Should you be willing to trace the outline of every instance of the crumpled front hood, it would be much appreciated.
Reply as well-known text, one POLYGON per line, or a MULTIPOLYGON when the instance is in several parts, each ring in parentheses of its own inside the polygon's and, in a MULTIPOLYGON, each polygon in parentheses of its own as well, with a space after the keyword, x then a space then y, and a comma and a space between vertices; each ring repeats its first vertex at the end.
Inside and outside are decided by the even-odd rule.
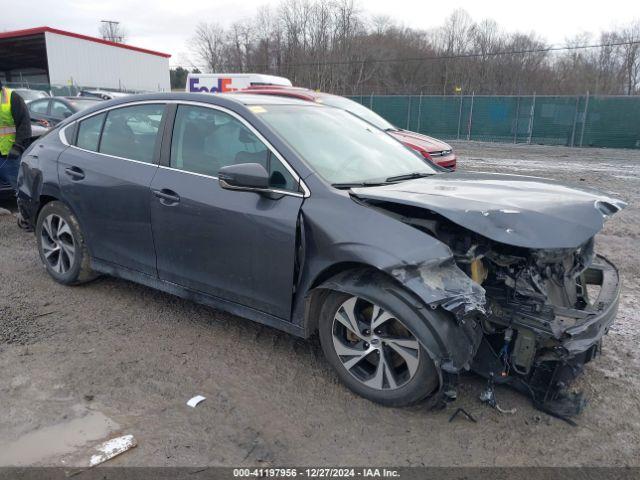
POLYGON ((602 229, 605 219, 625 207, 627 203, 591 189, 579 188, 541 178, 511 175, 466 172, 439 175, 385 186, 352 189, 351 194, 360 199, 381 201, 422 207, 437 213, 453 222, 488 238, 506 244, 534 249, 577 248, 602 229))
POLYGON ((409 143, 425 150, 428 152, 439 152, 445 150, 450 150, 453 148, 444 142, 428 136, 405 130, 399 130, 393 131, 386 132, 403 143, 409 143))

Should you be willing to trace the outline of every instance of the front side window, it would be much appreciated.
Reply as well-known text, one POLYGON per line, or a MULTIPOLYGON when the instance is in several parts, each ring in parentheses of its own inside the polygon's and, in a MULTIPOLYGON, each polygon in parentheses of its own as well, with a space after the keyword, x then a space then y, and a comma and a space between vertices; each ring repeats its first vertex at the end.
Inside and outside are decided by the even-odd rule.
POLYGON ((69 116, 73 113, 69 107, 62 102, 54 100, 51 107, 51 116, 52 116, 58 119, 63 119, 69 116))
POLYGON ((291 174, 251 130, 233 116, 215 109, 195 106, 183 105, 178 107, 174 125, 171 147, 171 167, 185 171, 217 177, 220 168, 230 165, 245 163, 259 163, 270 173, 270 186, 274 188, 298 191, 297 183, 291 174))
POLYGON ((156 141, 165 106, 157 103, 149 105, 139 105, 115 109, 108 112, 99 146, 99 152, 106 154, 148 163, 153 163, 156 141))
POLYGON ((77 140, 76 142, 76 146, 83 149, 97 152, 103 123, 106 115, 104 114, 95 115, 84 120, 79 123, 77 140))

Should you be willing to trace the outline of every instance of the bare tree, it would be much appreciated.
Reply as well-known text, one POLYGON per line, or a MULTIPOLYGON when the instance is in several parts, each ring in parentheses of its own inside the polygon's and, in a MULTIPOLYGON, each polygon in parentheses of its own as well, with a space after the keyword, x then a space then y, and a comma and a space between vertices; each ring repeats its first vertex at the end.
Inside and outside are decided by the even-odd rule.
POLYGON ((452 94, 459 86, 464 93, 499 94, 573 94, 577 93, 640 94, 640 21, 598 35, 580 34, 566 41, 567 51, 553 52, 547 42, 533 33, 505 32, 495 21, 488 19, 476 22, 463 10, 454 10, 441 27, 426 31, 404 27, 385 16, 368 16, 354 0, 282 0, 276 7, 261 7, 254 18, 233 23, 226 29, 215 23, 200 23, 191 42, 191 53, 206 71, 252 71, 287 76, 294 84, 341 94, 385 93, 406 94, 452 94), (586 49, 580 47, 599 41, 604 44, 627 43, 586 49))
POLYGON ((627 95, 638 94, 638 87, 640 83, 640 20, 636 20, 620 31, 618 38, 622 42, 629 42, 620 47, 623 64, 625 86, 627 95))
POLYGON ((223 71, 227 62, 226 50, 225 33, 224 29, 218 24, 214 23, 203 23, 197 25, 194 36, 191 40, 192 49, 195 55, 207 72, 223 71))
POLYGON ((126 43, 127 37, 128 36, 126 31, 118 21, 106 20, 102 20, 99 28, 99 32, 102 38, 105 40, 118 43, 126 43))

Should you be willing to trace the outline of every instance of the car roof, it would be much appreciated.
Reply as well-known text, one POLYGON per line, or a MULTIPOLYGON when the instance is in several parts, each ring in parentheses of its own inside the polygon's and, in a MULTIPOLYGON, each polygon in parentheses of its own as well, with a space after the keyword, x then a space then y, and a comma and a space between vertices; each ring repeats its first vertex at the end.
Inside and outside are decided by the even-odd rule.
POLYGON ((292 98, 293 97, 305 100, 306 101, 314 101, 328 94, 301 87, 292 87, 272 85, 267 85, 263 86, 252 86, 242 90, 239 93, 246 95, 261 95, 280 96, 292 98))
MULTIPOLYGON (((219 94, 182 92, 161 92, 157 93, 138 94, 109 100, 99 101, 81 112, 81 117, 76 114, 61 122, 61 127, 80 118, 104 109, 114 108, 132 103, 157 101, 162 102, 194 102, 230 108, 235 106, 247 109, 251 106, 268 105, 281 105, 326 108, 319 104, 292 98, 262 95, 253 95, 230 93, 219 94)), ((77 100, 83 97, 72 97, 77 100)))
POLYGON ((241 92, 236 93, 224 93, 225 98, 231 98, 245 105, 308 105, 308 102, 300 99, 282 96, 270 96, 262 94, 253 94, 241 92))
POLYGON ((53 97, 51 98, 57 99, 61 99, 69 101, 86 101, 99 102, 104 100, 102 99, 97 97, 65 96, 61 96, 57 97, 53 97))

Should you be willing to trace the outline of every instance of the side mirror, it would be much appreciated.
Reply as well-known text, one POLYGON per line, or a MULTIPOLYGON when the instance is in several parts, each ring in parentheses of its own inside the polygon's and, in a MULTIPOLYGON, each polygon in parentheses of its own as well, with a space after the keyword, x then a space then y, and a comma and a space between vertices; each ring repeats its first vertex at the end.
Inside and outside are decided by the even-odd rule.
POLYGON ((237 190, 265 190, 269 188, 269 176, 267 171, 262 165, 255 163, 243 163, 222 167, 218 173, 219 183, 222 188, 237 190))

